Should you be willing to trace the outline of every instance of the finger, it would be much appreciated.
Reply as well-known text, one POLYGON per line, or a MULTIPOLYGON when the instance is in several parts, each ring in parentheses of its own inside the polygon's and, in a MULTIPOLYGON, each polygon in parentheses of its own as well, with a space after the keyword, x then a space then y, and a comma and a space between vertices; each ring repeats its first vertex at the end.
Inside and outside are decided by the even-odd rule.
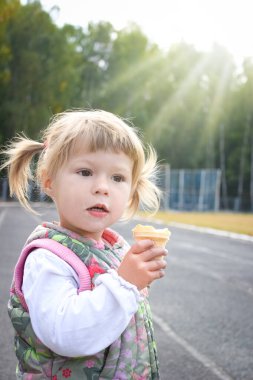
POLYGON ((164 277, 165 275, 165 271, 162 269, 160 269, 159 272, 158 277, 159 275, 158 279, 164 277))
POLYGON ((161 259, 157 260, 154 260, 150 261, 146 264, 148 269, 148 270, 153 272, 154 271, 164 270, 166 268, 167 264, 165 260, 161 259))
POLYGON ((142 253, 153 247, 154 247, 154 242, 151 240, 145 239, 147 240, 141 240, 135 243, 131 248, 132 253, 139 254, 137 253, 142 253))
POLYGON ((167 249, 158 247, 152 247, 152 248, 144 252, 143 253, 142 255, 143 261, 149 261, 154 260, 159 258, 160 259, 161 255, 164 259, 166 257, 168 253, 167 249))
POLYGON ((151 279, 150 284, 155 280, 163 278, 165 275, 165 271, 162 269, 158 270, 155 271, 151 272, 150 273, 150 277, 151 279))

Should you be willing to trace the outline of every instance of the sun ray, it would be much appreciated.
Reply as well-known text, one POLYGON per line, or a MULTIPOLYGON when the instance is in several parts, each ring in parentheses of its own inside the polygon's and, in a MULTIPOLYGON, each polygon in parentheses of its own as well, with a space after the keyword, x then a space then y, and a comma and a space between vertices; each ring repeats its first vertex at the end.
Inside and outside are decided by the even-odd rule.
POLYGON ((183 81, 181 85, 175 93, 167 98, 156 116, 150 123, 148 127, 148 130, 151 135, 155 132, 157 137, 164 127, 164 120, 170 119, 177 111, 178 113, 177 107, 179 102, 181 102, 184 97, 188 94, 191 89, 191 87, 196 79, 204 70, 207 66, 208 62, 208 58, 209 57, 205 56, 199 60, 194 67, 190 70, 188 75, 183 81))
POLYGON ((104 90, 108 94, 113 93, 113 92, 118 90, 119 87, 124 85, 138 77, 141 74, 147 70, 149 70, 156 66, 157 64, 161 59, 161 54, 163 54, 159 51, 160 52, 156 52, 147 59, 143 60, 142 58, 139 63, 130 64, 128 68, 125 72, 121 73, 112 80, 111 79, 107 85, 106 85, 104 90))

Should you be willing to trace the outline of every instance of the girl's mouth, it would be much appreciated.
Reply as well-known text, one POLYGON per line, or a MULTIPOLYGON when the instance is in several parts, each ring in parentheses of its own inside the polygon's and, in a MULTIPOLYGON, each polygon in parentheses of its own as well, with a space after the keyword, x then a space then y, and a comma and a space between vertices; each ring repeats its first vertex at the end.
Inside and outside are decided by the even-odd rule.
POLYGON ((87 209, 88 212, 93 216, 104 216, 108 214, 109 212, 108 208, 104 205, 102 204, 98 204, 96 205, 95 205, 87 209))

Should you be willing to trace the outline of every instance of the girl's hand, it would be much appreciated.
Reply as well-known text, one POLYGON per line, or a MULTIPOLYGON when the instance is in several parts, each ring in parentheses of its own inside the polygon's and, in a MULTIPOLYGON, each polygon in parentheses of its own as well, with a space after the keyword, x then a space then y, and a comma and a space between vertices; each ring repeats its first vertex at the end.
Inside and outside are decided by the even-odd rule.
POLYGON ((150 240, 143 240, 135 243, 127 253, 118 269, 118 274, 124 279, 129 282, 133 284, 140 290, 144 288, 150 284, 155 280, 160 278, 164 276, 164 271, 166 264, 165 260, 161 259, 159 256, 167 256, 167 251, 165 248, 155 247, 153 242, 150 240))

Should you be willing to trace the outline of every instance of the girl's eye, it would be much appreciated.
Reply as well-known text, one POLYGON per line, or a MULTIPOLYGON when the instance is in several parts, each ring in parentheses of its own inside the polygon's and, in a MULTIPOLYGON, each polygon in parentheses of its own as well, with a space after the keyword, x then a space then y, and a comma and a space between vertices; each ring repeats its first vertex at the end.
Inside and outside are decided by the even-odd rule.
POLYGON ((88 169, 84 169, 79 171, 78 170, 78 174, 85 177, 87 176, 91 176, 92 175, 92 171, 88 169))
POLYGON ((120 175, 113 175, 112 177, 113 181, 117 182, 121 182, 125 181, 125 180, 124 176, 120 175))

